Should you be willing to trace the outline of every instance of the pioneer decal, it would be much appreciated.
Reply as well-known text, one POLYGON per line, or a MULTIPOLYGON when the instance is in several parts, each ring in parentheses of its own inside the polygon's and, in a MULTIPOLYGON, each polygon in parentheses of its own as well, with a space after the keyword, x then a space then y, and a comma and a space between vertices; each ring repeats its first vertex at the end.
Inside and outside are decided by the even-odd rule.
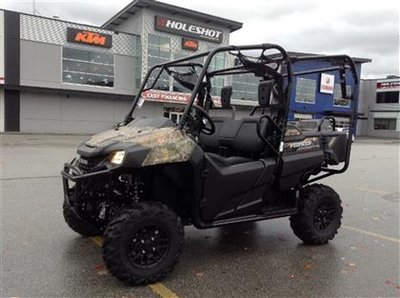
POLYGON ((67 28, 67 41, 70 42, 79 43, 89 45, 97 46, 101 47, 110 48, 112 47, 112 35, 100 33, 84 30, 73 28, 67 28))
POLYGON ((289 141, 284 143, 284 150, 283 150, 285 153, 292 152, 310 151, 315 150, 320 148, 319 138, 317 137, 310 137, 300 141, 289 141))
POLYGON ((222 43, 223 35, 223 31, 213 28, 191 23, 185 21, 173 19, 168 17, 156 15, 155 18, 155 30, 160 31, 166 32, 178 35, 185 36, 217 43, 222 43))

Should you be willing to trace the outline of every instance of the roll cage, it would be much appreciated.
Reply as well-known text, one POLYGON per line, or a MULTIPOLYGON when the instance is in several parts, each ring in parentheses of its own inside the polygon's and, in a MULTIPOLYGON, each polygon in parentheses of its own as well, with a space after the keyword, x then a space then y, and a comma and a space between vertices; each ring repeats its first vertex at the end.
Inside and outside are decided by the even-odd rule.
MULTIPOLYGON (((339 75, 342 97, 351 101, 349 116, 349 136, 353 135, 355 123, 357 116, 357 107, 359 80, 355 64, 351 57, 347 55, 314 55, 302 56, 290 55, 281 46, 274 44, 260 44, 256 45, 234 46, 224 46, 205 52, 157 65, 150 68, 145 76, 129 110, 122 124, 125 125, 134 119, 133 114, 143 93, 154 88, 164 71, 171 76, 192 92, 177 127, 182 130, 188 123, 191 109, 197 98, 197 104, 203 107, 208 111, 213 104, 211 93, 211 78, 219 76, 228 75, 251 73, 258 77, 263 81, 273 80, 277 86, 274 95, 276 103, 270 107, 276 111, 274 119, 267 115, 263 116, 273 123, 276 133, 276 141, 272 143, 263 137, 264 142, 275 152, 279 170, 281 164, 289 114, 292 85, 296 77, 325 72, 339 71, 339 75), (212 59, 219 53, 229 53, 237 58, 238 65, 226 67, 216 70, 209 70, 212 59), (327 61, 331 63, 330 67, 317 68, 296 72, 292 71, 295 64, 304 61, 327 61), (346 71, 351 73, 354 85, 352 94, 347 94, 346 87, 346 71), (243 54, 252 51, 262 51, 258 56, 243 54), (200 58, 205 58, 204 63, 190 62, 200 58), (190 70, 185 72, 176 71, 181 66, 190 70), (150 78, 157 69, 153 82, 148 86, 150 78), (199 73, 195 72, 196 67, 200 69, 199 73), (274 54, 266 54, 270 51, 274 51, 274 54), (190 77, 189 81, 184 79, 190 77)), ((341 169, 322 167, 321 174, 307 181, 307 184, 334 174, 343 173, 348 168, 351 148, 351 137, 348 137, 344 164, 341 169)), ((319 130, 323 121, 331 119, 331 116, 324 116, 320 121, 319 130)), ((251 113, 255 112, 256 107, 251 113)))

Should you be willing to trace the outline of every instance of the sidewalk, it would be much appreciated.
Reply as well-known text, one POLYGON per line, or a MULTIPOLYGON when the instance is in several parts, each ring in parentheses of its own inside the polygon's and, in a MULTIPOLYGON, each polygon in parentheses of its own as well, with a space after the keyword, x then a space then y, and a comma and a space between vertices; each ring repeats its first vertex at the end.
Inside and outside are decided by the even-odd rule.
POLYGON ((72 135, 50 134, 36 134, 14 133, 0 133, 0 146, 25 145, 52 145, 71 146, 75 147, 90 137, 90 135, 72 135))
POLYGON ((364 136, 356 136, 355 142, 358 143, 358 142, 363 143, 400 143, 400 139, 394 138, 383 138, 364 136))

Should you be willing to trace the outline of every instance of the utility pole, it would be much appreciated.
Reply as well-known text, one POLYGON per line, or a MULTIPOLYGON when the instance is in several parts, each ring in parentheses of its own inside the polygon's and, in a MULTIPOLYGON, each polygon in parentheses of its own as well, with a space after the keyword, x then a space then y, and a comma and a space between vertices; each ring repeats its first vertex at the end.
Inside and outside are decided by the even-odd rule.
POLYGON ((32 14, 35 15, 40 15, 39 11, 36 9, 36 0, 32 0, 32 14))

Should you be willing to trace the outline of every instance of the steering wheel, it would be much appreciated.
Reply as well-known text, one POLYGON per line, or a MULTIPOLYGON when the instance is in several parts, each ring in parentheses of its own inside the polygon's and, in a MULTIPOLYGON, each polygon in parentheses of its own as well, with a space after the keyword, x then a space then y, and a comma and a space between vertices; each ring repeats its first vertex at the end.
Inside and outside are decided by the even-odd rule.
POLYGON ((206 111, 201 107, 197 105, 193 104, 191 108, 194 110, 194 118, 200 125, 200 132, 201 132, 206 135, 212 135, 215 131, 215 125, 212 119, 206 111), (206 125, 205 121, 207 121, 209 125, 206 125))

